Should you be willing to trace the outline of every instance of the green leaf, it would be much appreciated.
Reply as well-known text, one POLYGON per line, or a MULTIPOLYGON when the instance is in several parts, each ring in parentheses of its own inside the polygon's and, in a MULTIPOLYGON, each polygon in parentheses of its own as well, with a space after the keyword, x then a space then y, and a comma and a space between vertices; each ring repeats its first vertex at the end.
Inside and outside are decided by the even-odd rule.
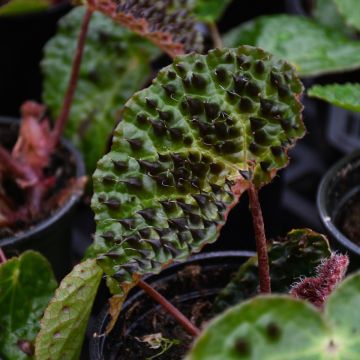
POLYGON ((360 30, 360 2, 357 0, 334 0, 336 5, 337 6, 339 11, 344 17, 347 24, 358 30, 360 30))
POLYGON ((54 296, 46 310, 43 318, 41 322, 41 329, 36 339, 36 345, 35 352, 37 360, 75 360, 79 359, 82 343, 93 303, 103 272, 96 264, 95 260, 90 259, 75 266, 71 273, 66 276, 62 281, 54 296))
POLYGON ((15 360, 30 359, 33 357, 23 352, 20 348, 32 350, 36 335, 40 328, 40 320, 46 307, 56 288, 57 284, 50 265, 46 259, 38 253, 32 251, 28 251, 17 257, 12 258, 0 266, 0 358, 4 360, 15 360))
POLYGON ((282 15, 267 16, 259 17, 232 30, 224 36, 224 44, 227 46, 238 46, 242 44, 257 46, 262 48, 278 56, 287 60, 293 64, 301 76, 312 76, 343 71, 347 71, 360 68, 360 42, 348 38, 338 31, 321 25, 308 18, 298 16, 282 15))
MULTIPOLYGON (((288 293, 292 284, 301 277, 310 277, 315 275, 315 270, 321 263, 323 259, 330 257, 331 253, 328 241, 326 237, 309 229, 299 229, 290 231, 285 238, 274 240, 269 244, 268 252, 270 267, 270 274, 272 291, 279 293, 288 293)), ((215 301, 214 305, 217 312, 222 311, 227 308, 253 296, 258 293, 258 271, 257 256, 254 256, 241 266, 236 274, 231 281, 219 294, 215 301)))
POLYGON ((209 22, 213 22, 220 18, 225 10, 232 0, 221 0, 223 1, 215 0, 193 0, 193 11, 195 15, 200 21, 209 22))
POLYGON ((283 296, 275 296, 259 297, 239 305, 229 310, 211 322, 196 341, 194 346, 186 360, 238 360, 242 359, 261 360, 317 360, 324 359, 328 360, 332 358, 320 356, 327 339, 330 335, 330 331, 320 313, 309 304, 283 296))
POLYGON ((12 16, 31 12, 44 10, 48 8, 51 4, 51 0, 11 0, 3 6, 2 7, 0 3, 0 16, 3 15, 12 15, 12 16))
POLYGON ((317 22, 328 27, 331 27, 339 31, 349 35, 351 34, 351 30, 345 26, 345 22, 338 10, 333 0, 315 0, 312 14, 317 22))
POLYGON ((159 272, 163 266, 176 259, 183 259, 193 252, 197 252, 207 243, 215 241, 230 209, 234 206, 251 181, 258 187, 268 183, 279 169, 288 163, 287 150, 305 132, 301 117, 302 107, 298 100, 302 90, 302 86, 290 65, 257 48, 243 46, 237 49, 216 49, 205 55, 192 54, 176 58, 173 64, 161 70, 151 86, 135 94, 126 104, 122 120, 116 128, 111 152, 100 160, 94 176, 94 193, 92 204, 97 223, 94 248, 99 254, 97 261, 107 275, 117 280, 126 291, 144 274, 159 272))
POLYGON ((358 311, 360 304, 360 274, 359 272, 346 278, 338 288, 329 298, 325 310, 326 319, 329 321, 334 331, 334 347, 339 347, 340 353, 339 359, 355 359, 360 352, 360 312, 358 311))
MULTIPOLYGON (((146 82, 151 73, 150 60, 159 54, 158 50, 146 40, 121 27, 100 13, 96 12, 92 16, 87 36, 80 72, 80 76, 71 109, 69 121, 66 127, 66 135, 83 153, 87 167, 88 173, 93 173, 97 160, 104 154, 112 131, 119 117, 122 107, 128 98, 146 82)), ((74 9, 60 21, 59 28, 56 36, 49 41, 45 48, 45 55, 42 65, 44 76, 44 85, 43 100, 51 111, 53 118, 57 118, 63 105, 63 98, 67 88, 74 54, 76 49, 77 37, 85 10, 83 6, 74 9)))
POLYGON ((318 98, 326 101, 336 106, 338 106, 351 111, 360 112, 360 83, 348 83, 346 84, 334 84, 322 86, 318 85, 314 86, 308 90, 308 96, 318 98))
POLYGON ((354 360, 358 358, 360 351, 360 314, 358 310, 360 303, 360 272, 347 278, 329 298, 323 313, 318 311, 308 303, 283 296, 264 296, 258 297, 232 308, 215 319, 201 334, 186 360, 215 360, 219 359, 226 360, 248 359, 257 360, 278 360, 282 359, 301 360, 354 360))
POLYGON ((203 47, 202 42, 202 37, 196 26, 196 19, 191 12, 191 3, 187 0, 176 0, 168 1, 158 0, 136 1, 121 0, 117 1, 111 0, 85 0, 90 9, 101 12, 113 19, 121 25, 148 39, 164 51, 171 57, 195 51, 201 52, 203 47))

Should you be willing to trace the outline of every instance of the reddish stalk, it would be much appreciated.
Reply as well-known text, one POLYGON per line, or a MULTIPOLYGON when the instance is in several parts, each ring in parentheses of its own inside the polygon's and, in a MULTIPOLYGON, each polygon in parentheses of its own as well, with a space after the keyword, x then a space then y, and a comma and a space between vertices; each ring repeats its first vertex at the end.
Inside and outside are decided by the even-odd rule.
POLYGON ((21 164, 15 160, 7 150, 0 145, 0 160, 3 165, 14 177, 19 178, 20 178, 29 182, 30 183, 35 183, 37 180, 37 178, 30 167, 24 166, 24 164, 21 164))
POLYGON ((143 289, 146 293, 148 295, 163 307, 165 311, 166 311, 176 319, 179 323, 189 334, 193 336, 197 336, 200 334, 200 330, 190 322, 191 321, 187 318, 176 308, 169 302, 159 293, 153 288, 142 280, 138 281, 138 286, 143 289))
POLYGON ((217 48, 221 49, 223 46, 222 40, 217 26, 216 23, 212 22, 209 22, 208 25, 213 43, 214 47, 217 48))
POLYGON ((77 84, 80 67, 83 54, 84 46, 89 24, 93 10, 87 9, 85 14, 83 20, 80 32, 78 39, 77 47, 75 56, 73 60, 71 74, 67 90, 61 112, 56 122, 55 127, 53 133, 53 139, 54 147, 56 147, 60 139, 67 121, 77 84))
POLYGON ((260 289, 261 293, 271 293, 271 286, 269 268, 269 263, 267 249, 267 243, 265 233, 263 217, 261 208, 258 196, 258 192, 253 184, 251 183, 248 190, 249 196, 251 215, 252 213, 253 225, 255 234, 257 253, 258 257, 259 275, 259 279, 260 289))
POLYGON ((0 264, 5 263, 7 260, 7 258, 2 249, 0 247, 0 264))

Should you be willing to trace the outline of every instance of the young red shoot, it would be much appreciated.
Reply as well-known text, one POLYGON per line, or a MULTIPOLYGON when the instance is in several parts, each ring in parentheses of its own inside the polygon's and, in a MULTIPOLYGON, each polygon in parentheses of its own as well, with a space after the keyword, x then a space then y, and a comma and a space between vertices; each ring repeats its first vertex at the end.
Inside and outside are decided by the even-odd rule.
POLYGON ((349 262, 348 256, 339 254, 333 254, 330 258, 325 260, 316 270, 316 276, 302 279, 299 283, 294 284, 290 292, 291 295, 297 298, 303 299, 308 301, 317 307, 322 308, 325 302, 328 297, 342 280, 346 272, 349 262))

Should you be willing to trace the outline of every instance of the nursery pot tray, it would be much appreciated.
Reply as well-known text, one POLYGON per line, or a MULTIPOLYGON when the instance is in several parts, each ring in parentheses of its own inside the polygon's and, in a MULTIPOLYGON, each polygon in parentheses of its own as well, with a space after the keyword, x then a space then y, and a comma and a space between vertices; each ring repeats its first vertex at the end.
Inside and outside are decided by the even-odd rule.
MULTIPOLYGON (((130 294, 124 305, 119 318, 112 332, 107 336, 102 336, 110 319, 107 305, 98 317, 92 332, 93 336, 90 343, 90 360, 122 360, 145 359, 157 355, 156 360, 182 359, 190 347, 193 340, 173 318, 162 310, 161 306, 154 302, 140 288, 135 288, 130 294), (159 348, 151 348, 151 341, 161 338, 162 344, 159 348), (168 346, 170 347, 162 354, 158 354, 168 346)), ((184 313, 193 322, 200 328, 215 315, 212 304, 216 296, 228 283, 241 264, 255 254, 247 251, 227 251, 202 254, 193 257, 183 263, 174 264, 157 275, 148 276, 145 281, 150 284, 184 313)))
POLYGON ((352 259, 350 263, 355 268, 359 268, 360 252, 360 151, 357 150, 339 161, 331 168, 327 172, 320 183, 317 196, 317 205, 321 220, 327 232, 337 249, 348 252, 352 259))
MULTIPOLYGON (((17 255, 25 250, 32 249, 41 252, 50 262, 58 279, 62 278, 70 271, 72 263, 71 254, 71 222, 72 212, 80 197, 78 194, 72 194, 66 202, 62 206, 55 210, 46 218, 41 220, 35 224, 29 226, 24 229, 20 229, 12 234, 0 238, 0 247, 6 252, 7 256, 17 255)), ((74 177, 80 177, 85 175, 85 167, 80 153, 66 140, 61 140, 61 147, 62 157, 69 161, 70 167, 74 177)), ((18 119, 4 117, 0 117, 0 143, 6 147, 12 146, 16 140, 19 127, 19 123, 18 119)))

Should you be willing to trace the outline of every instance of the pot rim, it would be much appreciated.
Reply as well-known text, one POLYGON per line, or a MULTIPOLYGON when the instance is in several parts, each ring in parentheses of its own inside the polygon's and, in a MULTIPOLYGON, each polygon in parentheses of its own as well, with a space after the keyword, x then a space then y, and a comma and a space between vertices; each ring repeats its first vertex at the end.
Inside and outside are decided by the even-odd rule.
POLYGON ((346 248, 355 254, 360 255, 360 246, 357 245, 340 232, 333 222, 332 217, 325 205, 326 203, 326 190, 331 182, 338 172, 356 159, 360 159, 360 149, 358 149, 345 156, 338 161, 326 172, 321 181, 318 187, 316 201, 317 208, 320 216, 320 219, 323 225, 330 234, 346 248))
MULTIPOLYGON (((76 194, 72 194, 71 196, 65 204, 56 210, 47 217, 31 227, 19 232, 14 235, 0 239, 0 247, 4 247, 18 243, 21 243, 26 240, 45 231, 69 212, 74 205, 78 202, 82 195, 76 194)), ((80 153, 71 142, 65 139, 61 139, 61 144, 72 154, 75 161, 76 178, 86 175, 84 162, 80 153)), ((10 126, 17 122, 18 124, 20 119, 6 116, 0 116, 0 124, 4 124, 10 126)))
MULTIPOLYGON (((161 278, 165 278, 171 275, 171 273, 176 273, 184 267, 199 262, 204 262, 208 260, 213 261, 222 258, 230 258, 234 259, 243 258, 249 258, 256 255, 256 252, 244 250, 229 250, 225 251, 219 251, 195 254, 184 261, 179 261, 175 262, 161 271, 159 274, 152 274, 144 277, 150 284, 160 280, 161 278)), ((108 301, 103 306, 101 311, 97 315, 90 327, 89 355, 91 360, 101 360, 101 352, 103 349, 105 336, 94 337, 93 335, 100 329, 104 329, 104 324, 109 315, 108 310, 108 301)), ((138 287, 135 292, 124 301, 123 308, 124 308, 135 301, 138 297, 143 295, 144 291, 138 287)))

